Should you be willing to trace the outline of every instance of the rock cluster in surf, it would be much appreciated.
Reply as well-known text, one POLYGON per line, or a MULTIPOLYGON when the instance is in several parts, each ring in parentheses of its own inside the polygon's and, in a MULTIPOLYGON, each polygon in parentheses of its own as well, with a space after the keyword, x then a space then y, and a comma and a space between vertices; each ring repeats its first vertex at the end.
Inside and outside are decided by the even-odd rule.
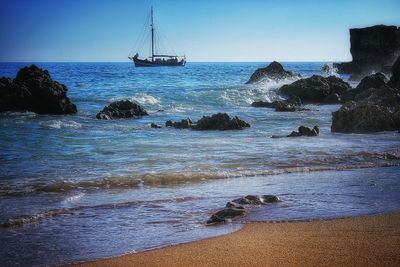
POLYGON ((15 79, 8 78, 4 77, 0 78, 0 112, 9 111, 30 111, 39 114, 72 114, 77 112, 76 105, 71 102, 67 95, 67 88, 65 85, 53 80, 52 79, 48 71, 39 68, 35 65, 31 65, 30 67, 21 68, 18 72, 15 79))
POLYGON ((173 127, 179 129, 183 129, 190 128, 196 130, 221 130, 219 131, 228 130, 241 130, 245 128, 250 127, 250 124, 240 119, 236 116, 231 118, 228 114, 224 113, 218 113, 211 116, 204 116, 194 124, 190 119, 184 119, 179 122, 174 122, 169 120, 165 123, 166 127, 173 127))
POLYGON ((332 132, 355 133, 359 133, 400 130, 400 88, 398 82, 400 79, 399 67, 400 63, 400 56, 392 67, 392 76, 388 84, 384 75, 379 73, 365 77, 359 84, 347 97, 349 101, 344 104, 338 111, 332 113, 332 124, 331 128, 332 132))
POLYGON ((221 223, 229 222, 234 218, 240 216, 244 216, 246 212, 246 208, 250 206, 264 205, 268 203, 275 203, 281 201, 278 197, 274 195, 247 195, 247 196, 233 200, 227 203, 225 207, 211 215, 211 217, 206 221, 207 225, 211 225, 221 223))
POLYGON ((107 106, 101 111, 97 113, 96 118, 99 119, 105 119, 109 120, 110 119, 131 118, 136 117, 147 116, 148 114, 144 109, 143 107, 139 105, 128 100, 119 100, 121 101, 116 101, 107 106))

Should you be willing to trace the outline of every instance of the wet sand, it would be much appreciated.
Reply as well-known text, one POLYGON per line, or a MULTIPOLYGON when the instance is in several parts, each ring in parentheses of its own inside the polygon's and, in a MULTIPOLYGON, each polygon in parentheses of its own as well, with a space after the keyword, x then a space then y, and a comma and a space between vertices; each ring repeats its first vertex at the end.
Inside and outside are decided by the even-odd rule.
POLYGON ((118 266, 400 266, 400 213, 393 214, 308 222, 256 223, 249 224, 239 231, 228 235, 138 253, 129 254, 124 256, 78 264, 73 266, 105 266, 109 267, 118 266))

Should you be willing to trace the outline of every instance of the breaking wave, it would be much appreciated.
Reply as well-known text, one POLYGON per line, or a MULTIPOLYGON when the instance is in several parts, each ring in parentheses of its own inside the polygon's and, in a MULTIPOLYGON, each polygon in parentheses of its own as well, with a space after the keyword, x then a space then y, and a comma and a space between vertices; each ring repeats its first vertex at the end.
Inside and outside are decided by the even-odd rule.
POLYGON ((265 176, 294 173, 298 173, 322 171, 335 171, 366 168, 387 167, 400 166, 400 149, 386 152, 363 152, 338 156, 332 156, 310 160, 295 160, 289 161, 271 162, 270 167, 255 169, 251 166, 247 166, 244 164, 235 164, 219 169, 211 170, 172 172, 148 173, 137 175, 117 177, 109 177, 100 179, 76 181, 61 181, 43 182, 41 181, 31 182, 27 184, 10 186, 0 186, 0 195, 15 196, 42 193, 64 193, 75 190, 82 190, 86 191, 97 190, 138 188, 145 186, 153 187, 178 185, 188 183, 194 183, 207 180, 231 178, 265 176))
POLYGON ((289 84, 299 79, 300 78, 290 78, 279 80, 275 80, 267 78, 256 84, 250 84, 239 88, 235 88, 229 89, 224 90, 220 97, 222 101, 227 104, 231 104, 239 106, 248 105, 256 101, 272 101, 282 99, 282 96, 279 95, 278 91, 280 87, 286 84, 289 84))
POLYGON ((161 100, 157 97, 144 93, 137 93, 137 94, 127 97, 116 97, 111 99, 111 101, 127 100, 125 99, 127 99, 133 102, 135 102, 141 105, 159 105, 161 102, 161 100))
POLYGON ((69 208, 65 208, 55 209, 49 210, 31 215, 22 216, 17 218, 10 218, 0 222, 0 227, 2 228, 19 227, 27 224, 38 223, 42 221, 50 218, 62 216, 67 215, 82 214, 82 212, 86 210, 101 209, 113 209, 133 207, 144 205, 153 205, 154 207, 158 207, 157 204, 168 203, 178 203, 190 201, 202 198, 186 197, 176 197, 178 198, 167 199, 163 199, 147 201, 132 201, 116 203, 110 203, 97 205, 85 206, 80 206, 69 208))
POLYGON ((68 120, 51 120, 49 121, 45 121, 38 123, 42 126, 48 128, 58 129, 65 128, 72 128, 77 129, 82 127, 82 124, 79 123, 71 120, 67 121, 68 120))

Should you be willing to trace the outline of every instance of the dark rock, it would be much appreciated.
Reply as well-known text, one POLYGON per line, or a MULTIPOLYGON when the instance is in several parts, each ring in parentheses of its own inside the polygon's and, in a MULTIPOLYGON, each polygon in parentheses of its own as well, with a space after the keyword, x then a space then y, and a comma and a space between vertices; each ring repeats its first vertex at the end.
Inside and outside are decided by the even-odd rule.
POLYGON ((302 103, 300 98, 296 96, 292 96, 287 99, 289 100, 279 100, 271 102, 261 101, 251 103, 253 107, 273 108, 276 110, 274 111, 283 112, 288 112, 301 111, 308 110, 310 109, 301 108, 302 103))
POLYGON ((267 67, 258 69, 254 72, 249 80, 246 84, 255 83, 267 78, 275 80, 283 80, 281 79, 300 77, 300 75, 294 73, 289 71, 284 70, 283 66, 279 63, 275 61, 271 62, 267 67))
POLYGON ((273 195, 247 195, 247 196, 233 200, 232 202, 235 203, 242 205, 261 205, 267 203, 271 203, 280 201, 278 197, 273 195))
POLYGON ((341 102, 341 100, 340 96, 336 93, 333 94, 329 95, 323 100, 324 105, 325 104, 336 104, 341 102))
POLYGON ((227 203, 225 208, 213 214, 207 222, 207 225, 210 225, 218 223, 223 223, 228 221, 236 217, 245 215, 246 210, 245 209, 245 205, 263 205, 267 203, 273 203, 281 201, 277 196, 273 195, 247 195, 246 197, 239 198, 227 203))
POLYGON ((302 102, 317 103, 324 103, 325 98, 332 94, 336 94, 340 95, 347 91, 347 90, 351 88, 348 83, 345 82, 339 78, 332 76, 326 78, 318 75, 314 75, 314 76, 296 81, 291 84, 285 85, 280 88, 280 92, 287 95, 292 96, 296 96, 300 98, 302 102))
POLYGON ((139 105, 128 100, 120 100, 122 101, 117 101, 113 102, 108 106, 104 107, 104 109, 97 114, 96 117, 98 119, 113 119, 128 118, 144 116, 148 115, 148 113, 139 105))
POLYGON ((239 117, 230 118, 228 114, 224 113, 219 113, 211 116, 203 116, 203 118, 198 121, 196 125, 192 126, 193 129, 200 130, 240 130, 246 127, 250 127, 250 124, 238 118, 239 117))
POLYGON ((355 133, 362 133, 384 131, 400 130, 400 105, 396 104, 390 105, 386 105, 379 101, 369 101, 366 99, 358 102, 350 101, 345 104, 337 111, 332 113, 332 123, 331 130, 332 132, 355 133))
POLYGON ((239 216, 243 216, 245 213, 245 209, 243 208, 231 207, 227 207, 213 214, 207 222, 208 225, 219 223, 221 223, 229 221, 229 220, 239 216))
POLYGON ((162 127, 154 123, 151 123, 150 127, 153 128, 162 128, 162 127))
POLYGON ((400 56, 399 56, 396 61, 393 65, 391 71, 392 71, 392 75, 387 85, 393 88, 400 90, 400 56))
POLYGON ((380 73, 377 73, 364 77, 357 86, 356 88, 349 90, 343 94, 343 102, 345 102, 353 100, 356 96, 364 91, 368 90, 372 88, 379 88, 383 86, 384 86, 387 81, 387 79, 384 74, 380 73))
POLYGON ((313 129, 307 128, 309 127, 301 126, 298 128, 298 132, 294 131, 286 137, 291 137, 308 136, 318 136, 320 131, 318 126, 314 126, 313 129))
POLYGON ((400 52, 400 28, 393 26, 378 25, 370 27, 357 29, 350 29, 350 43, 351 45, 350 50, 353 59, 352 62, 341 63, 333 65, 338 68, 339 73, 345 73, 352 74, 352 78, 361 78, 373 72, 381 72, 388 73, 390 69, 400 52))
POLYGON ((31 111, 40 114, 69 114, 76 113, 77 109, 67 96, 67 88, 66 86, 51 79, 50 73, 46 70, 43 70, 32 64, 30 67, 25 67, 19 70, 15 79, 14 80, 7 78, 0 78, 0 112, 9 111, 31 111))
POLYGON ((192 122, 190 118, 186 118, 188 119, 183 119, 179 122, 174 122, 170 120, 167 121, 165 125, 167 126, 165 127, 173 127, 179 129, 184 129, 191 128, 192 126, 192 122))
POLYGON ((302 106, 302 102, 300 98, 300 97, 293 95, 291 95, 287 100, 288 103, 301 107, 299 106, 302 106))
POLYGON ((241 205, 237 203, 233 202, 229 202, 226 204, 226 208, 230 208, 233 207, 239 209, 244 209, 244 206, 241 205))

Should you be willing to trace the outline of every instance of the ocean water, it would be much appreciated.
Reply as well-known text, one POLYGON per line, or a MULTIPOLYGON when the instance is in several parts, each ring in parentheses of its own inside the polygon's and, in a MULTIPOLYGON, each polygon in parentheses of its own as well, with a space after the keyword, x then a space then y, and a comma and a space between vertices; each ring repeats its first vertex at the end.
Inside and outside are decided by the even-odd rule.
MULTIPOLYGON (((250 107, 252 101, 280 99, 277 88, 294 80, 275 82, 267 80, 257 85, 244 85, 251 74, 266 63, 189 63, 183 68, 135 68, 129 63, 39 63, 40 67, 48 69, 53 78, 67 85, 69 96, 79 109, 76 115, 37 115, 33 113, 0 113, 0 266, 49 266, 119 255, 223 234, 236 230, 249 221, 269 221, 322 219, 400 211, 400 134, 396 132, 384 132, 373 134, 339 134, 330 132, 331 112, 336 111, 340 105, 306 105, 311 111, 281 113, 268 109, 250 107), (223 207, 227 201, 248 194, 274 194, 282 198, 281 202, 252 209, 247 216, 224 225, 208 227, 204 223, 213 212, 223 207), (238 116, 251 124, 250 128, 240 131, 198 131, 166 128, 150 129, 151 122, 163 125, 169 118, 176 121, 189 117, 194 121, 217 112, 238 116), (96 113, 113 100, 129 99, 142 105, 150 115, 142 118, 105 121, 95 119, 96 113), (318 124, 322 133, 317 137, 270 139, 271 135, 287 135, 301 125, 311 127, 318 124)), ((305 63, 289 62, 283 64, 286 69, 300 73, 304 78, 319 73, 323 63, 317 62, 305 63)), ((19 68, 28 65, 23 63, 0 63, 0 76, 14 77, 19 68)))

